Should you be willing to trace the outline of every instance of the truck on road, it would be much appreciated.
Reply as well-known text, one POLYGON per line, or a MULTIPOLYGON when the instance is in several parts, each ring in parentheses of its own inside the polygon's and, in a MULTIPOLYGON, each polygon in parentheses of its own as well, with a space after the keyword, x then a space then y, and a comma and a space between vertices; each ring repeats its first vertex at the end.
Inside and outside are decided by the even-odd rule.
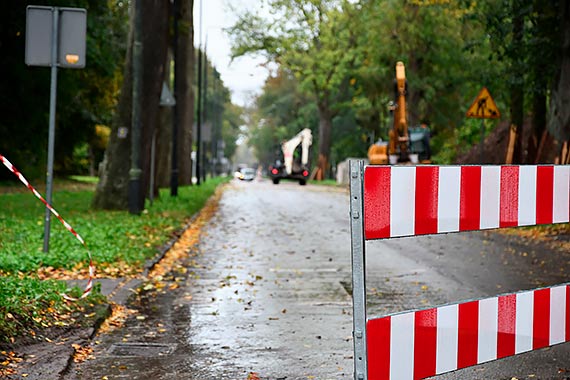
POLYGON ((274 184, 279 184, 280 180, 287 179, 298 180, 300 185, 306 185, 309 175, 309 153, 312 142, 312 134, 310 129, 305 128, 291 139, 281 144, 281 151, 274 163, 269 166, 269 176, 274 184))

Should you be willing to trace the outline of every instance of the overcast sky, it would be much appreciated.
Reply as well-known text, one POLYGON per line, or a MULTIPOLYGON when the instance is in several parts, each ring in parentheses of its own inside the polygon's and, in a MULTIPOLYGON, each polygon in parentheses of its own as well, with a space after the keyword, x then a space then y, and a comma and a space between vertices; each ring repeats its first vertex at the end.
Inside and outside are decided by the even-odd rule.
POLYGON ((200 6, 202 6, 202 46, 205 46, 209 59, 220 73, 225 86, 231 90, 233 104, 244 105, 250 102, 253 96, 260 93, 269 71, 259 65, 264 62, 263 58, 254 58, 247 56, 238 58, 230 64, 230 41, 222 29, 231 26, 236 18, 227 7, 228 2, 237 7, 255 6, 257 0, 194 0, 195 46, 200 44, 200 6))

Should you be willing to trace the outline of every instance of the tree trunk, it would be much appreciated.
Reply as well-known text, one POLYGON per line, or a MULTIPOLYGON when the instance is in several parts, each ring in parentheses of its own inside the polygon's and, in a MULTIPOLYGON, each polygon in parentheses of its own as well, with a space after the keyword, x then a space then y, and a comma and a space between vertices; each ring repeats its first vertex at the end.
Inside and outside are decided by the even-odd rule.
MULTIPOLYGON (((522 142, 524 115, 524 82, 522 70, 523 66, 522 58, 514 57, 512 63, 511 92, 511 126, 515 132, 515 141, 513 157, 513 164, 519 164, 523 162, 523 146, 522 142)), ((513 45, 516 47, 521 47, 523 43, 524 21, 524 17, 519 9, 523 8, 519 5, 520 0, 513 0, 512 6, 513 18, 512 32, 513 34, 513 45)))
POLYGON ((156 145, 156 190, 155 195, 157 195, 160 188, 168 188, 170 184, 172 170, 171 163, 172 133, 172 115, 173 111, 172 107, 164 107, 160 113, 160 123, 161 127, 157 132, 156 145))
POLYGON ((165 64, 168 50, 169 24, 169 3, 162 0, 143 0, 144 5, 143 14, 143 60, 144 64, 143 73, 141 121, 142 125, 141 142, 141 168, 143 172, 141 183, 141 192, 146 197, 149 191, 150 173, 150 162, 152 137, 160 122, 160 97, 163 83, 165 79, 165 64))
POLYGON ((559 41, 557 37, 552 35, 552 19, 554 16, 549 17, 551 10, 552 2, 546 2, 543 0, 533 0, 533 26, 531 40, 542 41, 558 41, 549 45, 550 54, 543 54, 544 43, 531 44, 532 49, 529 53, 535 57, 529 61, 533 64, 532 82, 528 85, 533 89, 532 111, 531 130, 528 138, 526 147, 527 155, 525 161, 528 164, 535 164, 541 162, 541 158, 540 145, 546 137, 545 133, 547 120, 547 96, 548 90, 554 82, 554 77, 556 70, 552 70, 556 65, 556 61, 553 62, 553 57, 559 56, 554 52, 557 48, 559 41), (549 65, 550 69, 545 68, 546 63, 549 65))
MULTIPOLYGON (((143 11, 143 64, 141 122, 141 165, 142 173, 140 194, 144 197, 148 194, 150 175, 150 152, 153 133, 158 122, 160 93, 164 76, 164 66, 168 37, 168 13, 169 3, 161 0, 144 0, 136 4, 144 4, 143 11)), ((112 127, 112 131, 106 153, 105 163, 93 202, 93 208, 120 209, 124 210, 128 208, 128 190, 131 144, 130 133, 131 127, 132 91, 132 56, 134 12, 131 8, 131 24, 124 78, 118 108, 118 118, 112 127)))
POLYGON ((128 197, 127 199, 131 148, 129 132, 131 128, 132 88, 132 51, 134 34, 134 10, 131 6, 130 13, 130 23, 127 48, 122 85, 115 119, 111 127, 111 133, 99 175, 99 181, 92 204, 95 209, 117 209, 124 210, 128 208, 128 197))
POLYGON ((178 155, 179 177, 179 184, 183 185, 187 185, 191 184, 192 176, 192 163, 191 159, 192 145, 193 138, 192 134, 194 119, 194 91, 193 87, 195 71, 194 73, 195 56, 193 40, 194 40, 193 17, 193 0, 180 0, 180 11, 179 36, 177 57, 178 61, 175 76, 177 84, 177 94, 178 130, 178 155))
POLYGON ((561 52, 560 67, 553 85, 551 97, 549 118, 548 129, 552 136, 561 143, 570 139, 570 95, 569 91, 570 87, 570 2, 561 0, 560 5, 561 33, 562 31, 561 46, 561 52))
POLYGON ((322 100, 318 102, 319 122, 319 146, 318 169, 315 178, 317 180, 323 180, 327 178, 329 167, 331 145, 332 123, 332 112, 327 100, 322 100))
POLYGON ((544 83, 544 87, 534 93, 533 102, 532 119, 531 132, 528 138, 526 164, 534 164, 539 162, 540 158, 538 155, 538 150, 546 125, 546 117, 547 109, 546 104, 547 100, 545 91, 546 83, 544 83))
MULTIPOLYGON (((173 107, 168 106, 160 108, 160 123, 157 131, 156 144, 156 186, 155 195, 158 195, 158 188, 168 188, 170 184, 172 169, 171 163, 172 153, 172 121, 173 107)), ((165 71, 165 77, 170 78, 170 73, 171 51, 167 55, 165 71)))

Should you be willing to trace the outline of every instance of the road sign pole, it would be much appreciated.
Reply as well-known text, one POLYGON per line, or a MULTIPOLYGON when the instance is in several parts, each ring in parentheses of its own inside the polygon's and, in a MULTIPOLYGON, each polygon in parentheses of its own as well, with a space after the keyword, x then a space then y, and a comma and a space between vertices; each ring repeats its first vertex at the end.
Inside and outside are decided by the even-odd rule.
POLYGON ((365 248, 363 216, 363 179, 364 165, 363 161, 355 161, 351 160, 349 165, 350 181, 350 209, 351 231, 352 275, 353 319, 354 368, 354 380, 363 380, 367 379, 366 324, 366 296, 365 273, 365 248))
MULTIPOLYGON (((55 135, 55 125, 57 86, 57 77, 58 37, 59 9, 55 6, 52 10, 52 23, 51 56, 51 72, 50 95, 49 125, 48 148, 48 156, 46 180, 46 199, 48 204, 52 204, 53 176, 54 147, 55 135)), ((49 249, 51 211, 46 206, 45 213, 44 240, 43 251, 48 253, 49 249)))
POLYGON ((484 156, 484 147, 485 127, 485 120, 483 117, 481 120, 481 130, 480 135, 481 133, 480 142, 480 163, 483 164, 484 156))

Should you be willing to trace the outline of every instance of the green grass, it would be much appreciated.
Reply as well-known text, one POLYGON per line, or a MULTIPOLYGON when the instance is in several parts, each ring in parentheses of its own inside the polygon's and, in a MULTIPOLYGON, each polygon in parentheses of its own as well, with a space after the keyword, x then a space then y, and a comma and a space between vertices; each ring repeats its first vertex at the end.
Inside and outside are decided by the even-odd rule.
POLYGON ((73 175, 68 177, 71 178, 69 179, 79 182, 90 183, 95 184, 99 182, 99 178, 97 177, 87 176, 77 175, 73 175))
MULTIPOLYGON (((22 324, 29 327, 38 327, 37 318, 27 318, 50 304, 56 311, 68 307, 59 294, 65 290, 65 283, 54 281, 40 281, 35 273, 42 267, 69 269, 76 267, 88 268, 87 252, 73 235, 66 230, 56 218, 52 216, 49 254, 43 252, 44 205, 29 192, 0 194, 0 327, 0 337, 7 337, 14 333, 14 327, 22 324)), ((91 253, 98 270, 118 263, 134 272, 139 271, 146 260, 156 255, 158 247, 164 246, 193 214, 200 210, 219 184, 227 180, 216 177, 199 186, 180 187, 178 197, 170 197, 168 189, 163 189, 151 207, 147 202, 147 207, 140 216, 133 216, 124 211, 110 211, 92 210, 90 206, 94 191, 54 191, 52 204, 60 214, 84 239, 91 253)))

